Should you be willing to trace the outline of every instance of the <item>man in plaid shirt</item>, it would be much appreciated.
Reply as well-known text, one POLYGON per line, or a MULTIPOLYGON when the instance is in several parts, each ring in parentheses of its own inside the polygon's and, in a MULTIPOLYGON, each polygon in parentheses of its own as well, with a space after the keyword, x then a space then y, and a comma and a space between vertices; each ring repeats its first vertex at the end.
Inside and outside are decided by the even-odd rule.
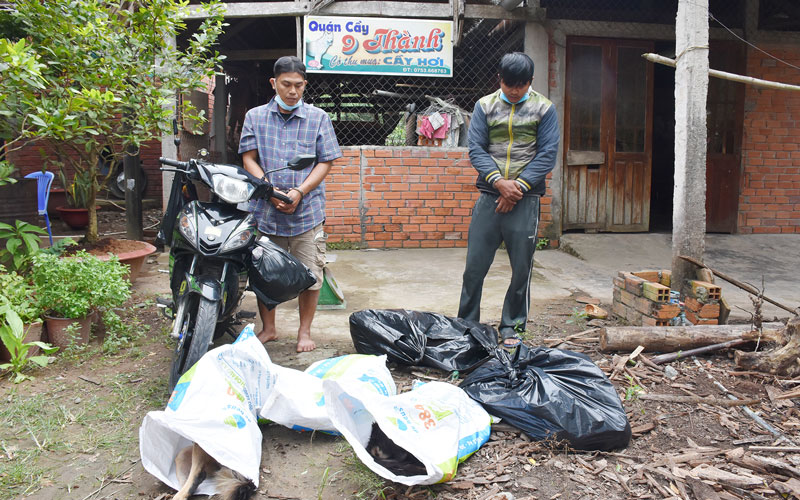
MULTIPOLYGON (((330 119, 323 110, 301 101, 306 84, 306 68, 298 57, 286 56, 276 61, 270 82, 277 95, 266 104, 249 110, 244 119, 239 148, 245 169, 261 179, 265 171, 285 166, 296 154, 316 154, 317 164, 298 171, 284 170, 269 174, 268 179, 276 189, 293 200, 292 205, 273 198, 251 202, 251 209, 258 221, 259 230, 306 265, 316 275, 317 283, 298 296, 300 323, 297 336, 297 352, 312 351, 315 347, 310 331, 322 283, 326 241, 323 225, 325 218, 325 192, 324 181, 334 160, 342 156, 330 119)), ((275 313, 259 301, 259 308, 263 326, 257 337, 263 342, 276 340, 275 313)))

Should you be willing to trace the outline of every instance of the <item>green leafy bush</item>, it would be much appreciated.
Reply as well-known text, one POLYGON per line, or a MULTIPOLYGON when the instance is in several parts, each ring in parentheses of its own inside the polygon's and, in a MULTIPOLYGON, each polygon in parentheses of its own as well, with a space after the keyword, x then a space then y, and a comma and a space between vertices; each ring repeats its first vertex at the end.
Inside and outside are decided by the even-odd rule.
POLYGON ((8 161, 2 160, 4 161, 0 161, 0 186, 17 183, 17 179, 12 176, 15 169, 8 161))
POLYGON ((19 316, 8 303, 2 303, 0 307, 0 339, 11 355, 11 361, 0 365, 0 370, 8 370, 15 374, 14 383, 18 383, 33 377, 21 373, 30 362, 40 366, 46 366, 49 361, 49 355, 55 352, 58 348, 40 341, 24 343, 25 333, 23 323, 19 316), (28 351, 34 346, 39 347, 46 354, 28 357, 28 351))
POLYGON ((6 269, 0 264, 0 303, 7 303, 19 316, 23 323, 30 324, 39 321, 41 315, 41 311, 38 306, 35 296, 35 288, 25 278, 14 272, 6 272, 6 269))
POLYGON ((39 251, 40 239, 38 235, 46 235, 47 233, 44 229, 17 219, 14 226, 4 223, 0 223, 0 240, 6 240, 5 248, 0 248, 0 263, 4 263, 8 265, 9 269, 23 274, 28 271, 32 259, 39 251))
POLYGON ((107 261, 101 260, 81 250, 72 256, 64 258, 42 253, 35 257, 32 272, 32 276, 41 310, 50 315, 66 318, 83 318, 94 309, 106 309, 120 306, 130 297, 130 283, 125 276, 128 272, 128 266, 120 263, 114 255, 107 261))

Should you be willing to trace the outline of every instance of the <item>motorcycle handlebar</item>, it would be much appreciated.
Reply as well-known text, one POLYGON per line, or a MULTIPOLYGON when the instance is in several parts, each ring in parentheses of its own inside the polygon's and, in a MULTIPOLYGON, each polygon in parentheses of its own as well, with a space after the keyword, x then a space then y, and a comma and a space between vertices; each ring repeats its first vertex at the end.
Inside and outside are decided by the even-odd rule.
POLYGON ((160 157, 158 161, 162 164, 167 165, 185 170, 189 167, 189 162, 183 162, 162 157, 160 157))

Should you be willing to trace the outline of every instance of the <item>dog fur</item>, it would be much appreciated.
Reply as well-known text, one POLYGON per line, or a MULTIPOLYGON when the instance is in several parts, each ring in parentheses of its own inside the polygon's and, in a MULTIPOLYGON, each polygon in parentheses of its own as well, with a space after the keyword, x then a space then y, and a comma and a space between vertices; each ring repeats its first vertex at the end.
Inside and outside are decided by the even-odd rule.
POLYGON ((247 500, 255 493, 256 488, 253 482, 227 467, 222 466, 195 443, 180 451, 175 459, 176 473, 181 489, 174 495, 173 500, 186 500, 191 497, 201 483, 208 478, 213 478, 216 488, 220 492, 217 497, 223 500, 247 500))

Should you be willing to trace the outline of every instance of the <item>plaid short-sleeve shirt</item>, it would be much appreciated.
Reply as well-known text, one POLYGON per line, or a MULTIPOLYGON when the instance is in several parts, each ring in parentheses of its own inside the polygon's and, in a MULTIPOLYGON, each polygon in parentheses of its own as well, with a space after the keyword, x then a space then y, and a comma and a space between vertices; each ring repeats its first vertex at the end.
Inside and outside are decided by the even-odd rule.
MULTIPOLYGON (((239 154, 257 149, 259 164, 264 171, 282 167, 297 154, 315 154, 318 162, 330 162, 342 156, 330 119, 323 110, 304 102, 286 120, 281 115, 274 98, 268 103, 247 111, 243 125, 239 148, 239 154)), ((296 236, 304 233, 323 223, 325 218, 325 186, 323 181, 319 186, 304 195, 294 214, 285 214, 279 211, 267 200, 251 201, 250 209, 258 220, 260 231, 268 235, 287 236, 296 236)), ((297 171, 285 170, 268 174, 268 180, 278 189, 286 191, 301 184, 315 166, 297 171)))

